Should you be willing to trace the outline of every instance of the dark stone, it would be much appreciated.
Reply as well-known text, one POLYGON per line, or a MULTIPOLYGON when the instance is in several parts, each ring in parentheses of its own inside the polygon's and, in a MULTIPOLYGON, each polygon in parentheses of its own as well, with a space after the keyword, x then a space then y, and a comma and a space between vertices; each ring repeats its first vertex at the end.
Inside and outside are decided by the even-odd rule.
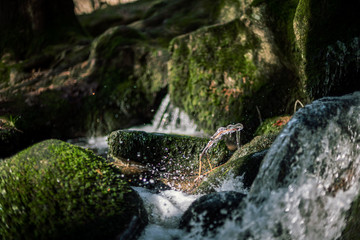
POLYGON ((316 99, 326 96, 338 96, 360 90, 360 84, 358 80, 360 76, 360 60, 359 56, 360 43, 359 39, 360 25, 357 19, 360 1, 350 1, 345 4, 340 0, 325 0, 321 1, 313 0, 300 0, 297 7, 293 22, 294 30, 296 37, 296 43, 300 51, 299 57, 300 61, 300 76, 305 84, 306 90, 311 98, 316 99))
POLYGON ((186 211, 182 217, 180 223, 180 228, 182 228, 189 232, 195 227, 200 226, 202 235, 215 234, 218 227, 222 226, 227 218, 232 215, 233 211, 238 209, 243 199, 246 195, 238 192, 230 191, 228 192, 218 192, 209 194, 201 197, 192 203, 192 204, 186 211))

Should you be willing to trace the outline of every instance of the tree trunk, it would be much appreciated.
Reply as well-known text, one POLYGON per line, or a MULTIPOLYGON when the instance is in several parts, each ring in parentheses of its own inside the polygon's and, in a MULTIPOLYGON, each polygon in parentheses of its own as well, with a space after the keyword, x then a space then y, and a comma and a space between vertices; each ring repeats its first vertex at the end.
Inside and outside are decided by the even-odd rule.
POLYGON ((23 58, 30 54, 37 52, 48 44, 69 40, 69 36, 74 36, 83 34, 82 29, 74 13, 74 5, 72 0, 0 0, 0 54, 7 52, 12 52, 18 58, 23 58))

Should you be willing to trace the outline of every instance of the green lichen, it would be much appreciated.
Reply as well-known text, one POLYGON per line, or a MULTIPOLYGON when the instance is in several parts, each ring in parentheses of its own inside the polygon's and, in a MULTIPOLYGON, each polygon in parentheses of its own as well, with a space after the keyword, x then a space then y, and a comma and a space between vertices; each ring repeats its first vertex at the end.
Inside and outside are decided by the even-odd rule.
POLYGON ((125 229, 130 220, 135 206, 125 200, 131 191, 127 184, 120 177, 120 173, 108 165, 105 160, 95 155, 91 152, 58 140, 49 140, 37 144, 0 163, 0 235, 2 239, 105 239, 114 237, 125 229))

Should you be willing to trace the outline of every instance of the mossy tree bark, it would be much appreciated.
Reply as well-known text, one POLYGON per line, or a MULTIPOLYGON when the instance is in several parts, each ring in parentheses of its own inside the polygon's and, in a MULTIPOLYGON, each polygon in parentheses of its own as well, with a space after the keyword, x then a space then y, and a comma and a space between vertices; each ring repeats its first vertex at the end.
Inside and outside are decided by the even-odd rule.
POLYGON ((74 13, 74 4, 72 0, 13 0, 9 1, 0 1, 0 33, 2 37, 0 41, 0 54, 7 52, 13 53, 16 58, 23 58, 33 53, 37 52, 46 45, 71 39, 71 37, 83 34, 82 29, 74 13))

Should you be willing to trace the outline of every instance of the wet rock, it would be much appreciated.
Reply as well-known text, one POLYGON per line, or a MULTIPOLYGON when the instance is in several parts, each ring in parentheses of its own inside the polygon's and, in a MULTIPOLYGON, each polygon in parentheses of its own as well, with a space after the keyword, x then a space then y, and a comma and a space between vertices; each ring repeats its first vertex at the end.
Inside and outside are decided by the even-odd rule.
MULTIPOLYGON (((119 130, 111 133, 108 138, 109 150, 109 156, 115 158, 121 159, 125 161, 134 161, 146 165, 155 172, 165 172, 180 175, 195 175, 198 173, 199 161, 199 156, 204 147, 208 144, 209 139, 204 138, 165 134, 152 133, 148 133, 140 131, 119 130)), ((220 142, 209 151, 208 156, 213 167, 225 162, 230 154, 224 142, 220 142)), ((203 158, 203 171, 207 171, 210 170, 207 160, 203 158)))
POLYGON ((110 166, 103 158, 95 156, 92 152, 58 140, 47 140, 34 145, 10 158, 6 159, 0 163, 0 235, 5 239, 19 239, 25 237, 31 239, 111 239, 124 233, 134 220, 139 225, 133 235, 139 234, 148 220, 140 198, 121 177, 121 173, 116 169, 110 166))
POLYGON ((230 191, 228 192, 218 192, 209 194, 201 197, 193 202, 183 215, 181 219, 179 227, 182 228, 191 233, 198 236, 201 235, 205 235, 210 236, 216 232, 224 223, 228 216, 238 209, 243 199, 246 195, 238 192, 230 191))
POLYGON ((146 36, 138 30, 124 26, 117 26, 109 29, 93 41, 89 58, 87 70, 88 79, 95 79, 98 84, 94 90, 93 96, 89 98, 85 104, 87 109, 85 126, 92 131, 92 134, 99 135, 105 134, 116 129, 124 128, 150 121, 154 114, 154 111, 159 103, 167 84, 166 78, 167 74, 167 67, 166 63, 168 58, 167 50, 163 48, 155 46, 150 46, 146 44, 146 36))
POLYGON ((197 186, 191 191, 194 193, 201 194, 206 193, 213 192, 221 187, 225 180, 229 179, 238 178, 242 183, 241 189, 237 189, 240 191, 248 191, 258 173, 261 163, 267 152, 267 150, 271 145, 277 136, 275 135, 256 136, 250 143, 246 144, 236 151, 234 153, 228 161, 208 174, 204 180, 197 186))

